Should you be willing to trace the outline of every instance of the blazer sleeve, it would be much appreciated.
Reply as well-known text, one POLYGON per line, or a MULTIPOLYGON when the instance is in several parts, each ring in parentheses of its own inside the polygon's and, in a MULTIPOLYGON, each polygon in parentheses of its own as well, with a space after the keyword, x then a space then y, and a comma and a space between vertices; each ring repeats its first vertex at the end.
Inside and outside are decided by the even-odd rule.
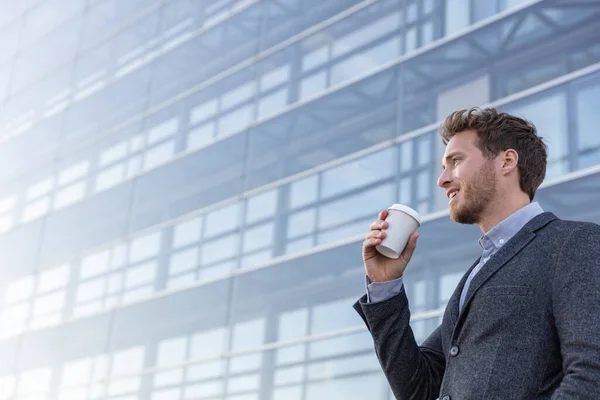
POLYGON ((558 388, 552 396, 552 400, 600 398, 600 226, 594 224, 586 223, 573 230, 563 245, 558 255, 554 275, 552 302, 555 321, 563 362, 562 367, 564 376, 558 388))
POLYGON ((441 327, 437 328, 421 346, 417 345, 412 330, 409 325, 410 315, 406 294, 404 290, 400 294, 381 302, 368 303, 365 295, 353 305, 355 309, 364 321, 373 338, 375 350, 381 366, 396 399, 434 400, 438 397, 445 369, 445 359, 442 348, 441 333, 441 327))

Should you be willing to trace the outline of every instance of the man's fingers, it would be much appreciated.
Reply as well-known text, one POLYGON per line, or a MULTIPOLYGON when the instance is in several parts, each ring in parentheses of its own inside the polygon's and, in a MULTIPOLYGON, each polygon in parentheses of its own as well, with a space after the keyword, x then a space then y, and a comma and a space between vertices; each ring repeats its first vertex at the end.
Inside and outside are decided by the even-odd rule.
POLYGON ((381 220, 385 220, 388 214, 388 211, 389 210, 386 209, 382 210, 379 214, 378 219, 381 220))
POLYGON ((402 253, 402 257, 406 262, 410 261, 411 258, 416 248, 417 240, 419 236, 419 232, 413 232, 409 238, 408 242, 405 248, 402 253))
POLYGON ((371 230, 376 230, 387 229, 389 225, 386 221, 379 219, 371 224, 370 227, 371 230))
POLYGON ((375 238, 383 239, 386 235, 386 232, 378 230, 372 230, 366 235, 366 239, 375 238))

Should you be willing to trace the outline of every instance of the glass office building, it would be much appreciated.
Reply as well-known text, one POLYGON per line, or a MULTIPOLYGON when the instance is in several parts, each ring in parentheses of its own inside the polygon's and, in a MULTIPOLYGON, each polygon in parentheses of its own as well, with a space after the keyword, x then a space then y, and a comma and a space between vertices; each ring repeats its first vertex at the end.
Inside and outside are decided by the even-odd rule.
POLYGON ((0 321, 0 400, 153 400, 206 399, 251 400, 392 399, 392 395, 381 372, 366 328, 351 306, 365 291, 360 243, 378 211, 395 202, 407 203, 424 215, 419 246, 405 278, 417 338, 421 340, 436 327, 459 278, 478 255, 478 228, 450 222, 444 191, 436 188, 443 145, 435 133, 440 121, 452 110, 487 104, 532 119, 550 147, 548 174, 536 200, 562 218, 600 222, 600 0, 529 0, 0 0, 0 321))

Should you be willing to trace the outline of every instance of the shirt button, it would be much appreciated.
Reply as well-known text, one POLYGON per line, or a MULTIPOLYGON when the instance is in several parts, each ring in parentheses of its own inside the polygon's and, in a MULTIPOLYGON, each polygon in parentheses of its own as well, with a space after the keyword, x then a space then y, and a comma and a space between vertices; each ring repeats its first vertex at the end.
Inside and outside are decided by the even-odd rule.
POLYGON ((459 351, 459 347, 457 346, 452 346, 450 350, 450 355, 453 356, 453 357, 458 355, 459 351))
POLYGON ((501 244, 503 244, 505 241, 505 239, 500 239, 499 242, 501 244))
POLYGON ((447 395, 443 397, 442 400, 451 400, 450 396, 447 395))

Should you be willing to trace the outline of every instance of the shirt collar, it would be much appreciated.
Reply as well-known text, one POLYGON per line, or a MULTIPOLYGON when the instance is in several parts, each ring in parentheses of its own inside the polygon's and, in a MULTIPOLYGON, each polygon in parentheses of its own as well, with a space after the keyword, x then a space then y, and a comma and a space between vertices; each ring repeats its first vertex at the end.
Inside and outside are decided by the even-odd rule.
POLYGON ((499 249, 528 223, 532 219, 544 211, 536 201, 520 209, 507 218, 502 221, 494 227, 486 234, 479 239, 480 246, 485 250, 489 250, 493 247, 499 249))

